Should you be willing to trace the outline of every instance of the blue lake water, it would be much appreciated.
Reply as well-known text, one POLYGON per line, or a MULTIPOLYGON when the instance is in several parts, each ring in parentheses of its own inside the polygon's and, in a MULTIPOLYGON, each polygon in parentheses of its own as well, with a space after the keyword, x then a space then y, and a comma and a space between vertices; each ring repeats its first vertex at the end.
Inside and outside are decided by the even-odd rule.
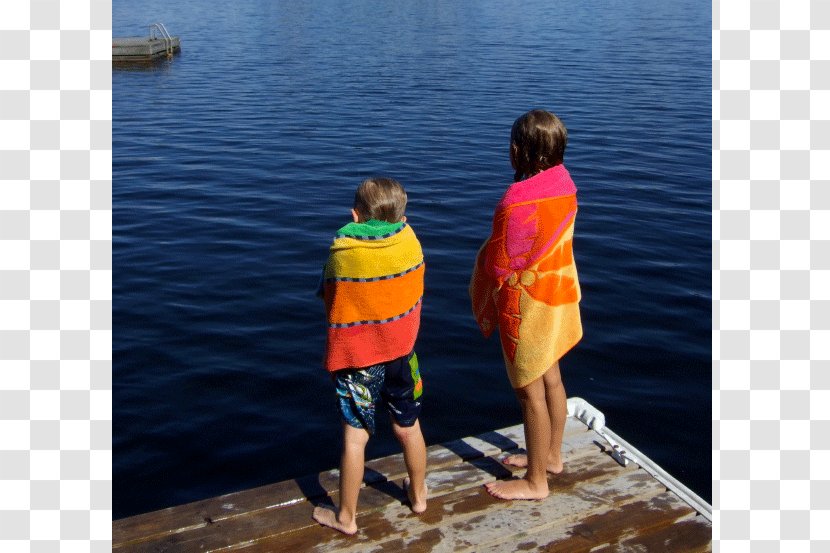
MULTIPOLYGON (((333 468, 339 463, 339 427, 331 382, 321 367, 325 312, 313 292, 334 231, 348 220, 354 189, 366 176, 393 175, 408 189, 408 220, 422 241, 427 265, 425 301, 417 349, 425 381, 424 432, 429 445, 519 423, 521 413, 505 374, 497 340, 483 340, 471 316, 467 287, 475 252, 489 233, 493 208, 513 176, 507 149, 512 120, 536 106, 555 111, 570 129, 566 163, 578 187, 580 205, 574 244, 583 295, 584 340, 561 362, 567 395, 585 397, 605 413, 608 425, 705 498, 711 498, 711 9, 693 0, 420 2, 217 0, 113 1, 113 36, 145 35, 148 24, 158 20, 182 40, 182 54, 151 69, 113 71, 113 229, 114 517, 120 517, 333 468)), ((386 423, 366 450, 368 459, 399 451, 386 423)))

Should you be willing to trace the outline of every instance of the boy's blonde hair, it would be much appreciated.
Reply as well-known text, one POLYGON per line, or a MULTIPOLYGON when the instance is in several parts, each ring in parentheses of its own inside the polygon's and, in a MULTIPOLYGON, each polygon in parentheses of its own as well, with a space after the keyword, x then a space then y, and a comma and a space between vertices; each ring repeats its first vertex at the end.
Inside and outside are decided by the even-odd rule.
POLYGON ((391 178, 382 177, 368 178, 359 186, 355 194, 354 203, 354 208, 364 220, 374 219, 394 223, 401 221, 404 216, 407 200, 407 195, 402 185, 397 181, 391 178))
POLYGON ((560 119, 555 115, 544 110, 532 110, 519 117, 514 123, 511 130, 511 162, 515 171, 514 180, 518 181, 531 176, 562 163, 567 142, 567 129, 560 119))

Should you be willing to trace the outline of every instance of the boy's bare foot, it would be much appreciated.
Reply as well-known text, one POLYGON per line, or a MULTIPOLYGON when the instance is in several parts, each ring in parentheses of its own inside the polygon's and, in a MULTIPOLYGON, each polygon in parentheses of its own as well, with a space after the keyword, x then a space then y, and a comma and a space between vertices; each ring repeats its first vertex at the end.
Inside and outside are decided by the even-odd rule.
MULTIPOLYGON (((524 468, 528 466, 527 454, 510 454, 502 460, 503 464, 524 468)), ((553 462, 549 462, 546 467, 547 472, 551 474, 557 474, 561 473, 564 467, 563 463, 560 459, 559 463, 553 462)))
POLYGON ((355 521, 353 521, 349 524, 342 524, 337 518, 337 514, 330 509, 319 507, 315 507, 313 513, 313 519, 324 526, 330 527, 347 535, 354 535, 357 531, 357 526, 355 521))
POLYGON ((526 479, 512 479, 514 480, 499 481, 491 482, 485 485, 488 492, 495 497, 510 500, 517 499, 532 500, 545 499, 549 494, 549 490, 546 485, 542 488, 534 488, 526 479))
POLYGON ((423 513, 427 507, 427 503, 428 489, 425 483, 422 492, 416 496, 415 492, 410 488, 410 480, 407 476, 403 482, 403 487, 406 492, 410 502, 411 510, 417 514, 423 513))

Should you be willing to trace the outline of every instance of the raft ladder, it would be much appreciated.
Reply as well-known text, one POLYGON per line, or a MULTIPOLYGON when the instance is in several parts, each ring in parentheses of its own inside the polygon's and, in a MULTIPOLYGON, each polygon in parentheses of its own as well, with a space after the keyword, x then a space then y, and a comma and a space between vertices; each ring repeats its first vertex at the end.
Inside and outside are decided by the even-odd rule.
POLYGON ((160 36, 164 41, 167 55, 168 58, 172 58, 174 45, 173 40, 163 23, 157 22, 149 25, 150 35, 150 39, 153 40, 157 38, 156 32, 157 30, 160 36))

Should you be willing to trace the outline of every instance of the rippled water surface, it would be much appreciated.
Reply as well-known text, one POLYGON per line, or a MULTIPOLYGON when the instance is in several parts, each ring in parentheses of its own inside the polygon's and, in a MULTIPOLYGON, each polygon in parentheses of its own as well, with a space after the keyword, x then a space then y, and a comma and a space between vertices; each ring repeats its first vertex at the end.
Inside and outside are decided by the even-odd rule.
MULTIPOLYGON (((693 0, 453 2, 114 0, 113 36, 144 35, 150 22, 160 21, 182 39, 182 54, 153 68, 113 71, 114 514, 116 518, 336 467, 339 460, 339 428, 330 381, 321 367, 324 311, 313 292, 334 231, 348 220, 354 188, 368 175, 390 175, 404 183, 409 195, 408 218, 423 244, 427 263, 426 292, 418 350, 425 381, 424 433, 430 444, 520 423, 520 411, 504 372, 498 343, 482 339, 470 314, 467 286, 474 255, 489 231, 493 207, 512 178, 506 147, 513 119, 530 108, 543 107, 559 113, 571 133, 565 161, 580 191, 575 250, 583 292, 584 339, 561 363, 568 395, 585 397, 604 412, 610 426, 699 493, 711 498, 710 119, 710 9, 693 0)), ((367 457, 391 454, 399 448, 384 424, 367 457)))

